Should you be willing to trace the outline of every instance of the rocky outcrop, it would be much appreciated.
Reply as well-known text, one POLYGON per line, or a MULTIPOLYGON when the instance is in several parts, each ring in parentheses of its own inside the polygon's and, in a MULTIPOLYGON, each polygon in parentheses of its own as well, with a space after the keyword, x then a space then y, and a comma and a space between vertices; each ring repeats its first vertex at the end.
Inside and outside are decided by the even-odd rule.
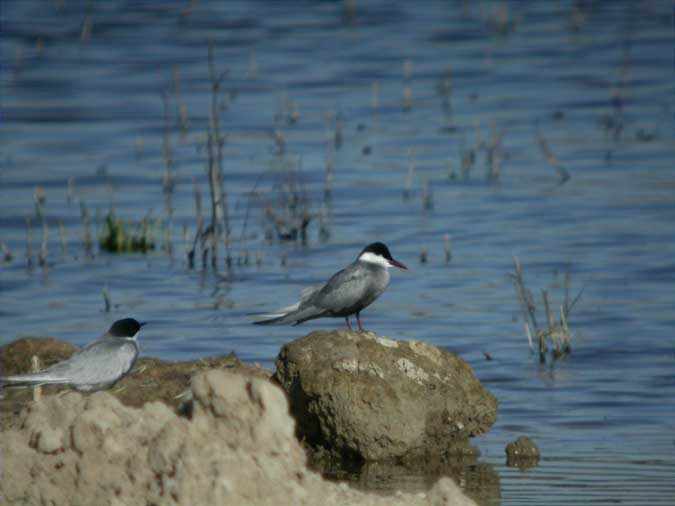
POLYGON ((343 461, 375 461, 391 459, 402 460, 450 454, 454 451, 465 452, 467 438, 486 432, 496 420, 497 400, 478 381, 469 365, 456 355, 419 341, 395 341, 367 332, 334 331, 330 332, 315 332, 285 345, 278 356, 274 379, 279 382, 289 395, 291 411, 297 422, 298 437, 315 450, 343 461))
POLYGON ((23 410, 15 427, 4 431, 0 437, 0 450, 3 460, 0 494, 8 505, 147 505, 151 504, 238 505, 320 504, 325 505, 474 505, 450 479, 442 478, 426 493, 393 495, 386 497, 361 492, 346 485, 328 482, 307 469, 304 452, 294 436, 294 424, 288 413, 288 404, 281 390, 266 380, 228 370, 212 370, 199 373, 192 380, 193 408, 189 417, 179 416, 163 402, 149 402, 138 408, 128 407, 105 391, 85 396, 76 392, 44 397, 40 402, 30 404, 23 410))

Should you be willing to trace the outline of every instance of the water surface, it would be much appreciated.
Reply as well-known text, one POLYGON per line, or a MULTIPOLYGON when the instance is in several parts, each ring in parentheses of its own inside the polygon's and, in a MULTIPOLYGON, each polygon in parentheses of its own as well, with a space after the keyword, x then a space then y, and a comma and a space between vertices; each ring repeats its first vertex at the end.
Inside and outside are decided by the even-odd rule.
POLYGON ((362 316, 368 328, 396 339, 422 339, 462 355, 500 401, 499 419, 491 432, 477 440, 484 462, 498 473, 502 504, 675 504, 675 191, 673 108, 672 5, 667 2, 357 2, 353 15, 339 2, 61 2, 4 1, 2 12, 0 99, 0 236, 15 258, 0 265, 1 343, 22 335, 54 335, 82 346, 118 317, 131 315, 151 322, 143 336, 144 353, 167 359, 191 359, 233 350, 242 358, 271 368, 280 345, 310 330, 341 325, 341 321, 315 321, 298 328, 251 326, 247 314, 290 304, 304 286, 322 282, 373 239, 384 240, 411 271, 394 274, 390 290, 362 316), (187 268, 182 230, 195 234, 194 183, 208 196, 204 147, 210 99, 207 60, 208 41, 213 40, 216 67, 228 71, 222 86, 231 98, 223 113, 225 185, 228 190, 236 259, 248 251, 251 263, 217 273, 187 268), (168 95, 170 140, 174 159, 173 253, 113 255, 98 250, 92 259, 83 254, 80 203, 84 201, 96 227, 111 208, 124 219, 166 218, 163 192, 164 93, 168 95), (564 272, 571 271, 573 291, 585 290, 572 315, 573 355, 544 367, 529 353, 515 292, 508 276, 514 254, 521 260, 532 292, 548 287, 556 305, 561 303, 564 272), (265 207, 278 205, 280 185, 292 170, 311 212, 322 217, 326 234, 320 234, 318 217, 310 224, 307 244, 266 239, 265 207), (524 433, 539 443, 543 457, 539 467, 523 472, 504 466, 504 445, 524 433), (42 230, 35 217, 34 192, 43 187, 49 232, 47 269, 36 265, 42 230), (488 181, 487 145, 502 132, 500 175, 488 181), (572 177, 563 184, 539 146, 538 133, 572 177), (33 269, 26 269, 26 217, 32 217, 33 269), (463 178, 461 157, 476 149, 475 166, 463 178), (326 160, 334 166, 331 198, 325 198, 326 160), (452 259, 447 265, 444 258, 444 234, 451 237, 452 259), (113 309, 105 314, 102 289, 109 290, 113 309), (61 251, 58 223, 64 224, 67 251, 61 251), (186 130, 179 127, 180 106, 186 111, 186 130), (281 155, 274 134, 285 141, 281 155), (246 220, 246 242, 239 241, 246 220))

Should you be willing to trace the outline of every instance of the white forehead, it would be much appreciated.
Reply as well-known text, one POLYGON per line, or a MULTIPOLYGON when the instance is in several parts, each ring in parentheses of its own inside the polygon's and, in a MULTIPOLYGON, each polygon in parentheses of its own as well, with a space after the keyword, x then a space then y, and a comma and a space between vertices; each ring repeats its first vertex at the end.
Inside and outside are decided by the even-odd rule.
POLYGON ((376 264, 385 267, 390 267, 389 261, 382 256, 371 252, 363 252, 358 258, 359 262, 360 261, 376 264))

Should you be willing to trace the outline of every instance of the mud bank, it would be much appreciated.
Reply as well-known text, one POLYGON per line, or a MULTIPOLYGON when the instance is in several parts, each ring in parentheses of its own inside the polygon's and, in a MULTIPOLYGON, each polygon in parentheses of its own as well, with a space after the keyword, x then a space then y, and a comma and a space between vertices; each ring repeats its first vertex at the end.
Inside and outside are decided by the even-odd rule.
MULTIPOLYGON (((238 372, 244 375, 268 379, 272 373, 262 368, 243 363, 233 354, 217 357, 209 357, 195 361, 177 362, 169 362, 154 358, 146 357, 139 358, 132 371, 107 392, 127 406, 139 407, 148 402, 161 401, 174 410, 185 400, 183 395, 190 387, 190 380, 196 372, 213 369, 225 369, 238 372)), ((69 357, 79 349, 74 345, 51 338, 23 338, 0 347, 0 373, 5 374, 21 374, 31 371, 31 356, 37 356, 42 366, 46 367, 69 357)), ((17 389, 11 388, 3 390, 4 398, 0 399, 0 428, 6 429, 14 426, 22 409, 33 400, 31 389, 17 389)), ((58 393, 70 389, 63 386, 43 386, 42 390, 47 395, 58 393)))
POLYGON ((126 406, 106 391, 84 396, 75 392, 46 396, 39 402, 28 404, 19 416, 14 428, 4 430, 0 442, 4 462, 0 493, 8 504, 21 505, 52 504, 56 506, 74 504, 90 505, 211 504, 238 505, 316 504, 333 505, 474 505, 449 478, 441 478, 428 492, 415 494, 401 493, 386 497, 353 489, 347 485, 330 482, 306 468, 306 455, 294 435, 295 426, 283 391, 266 380, 231 370, 212 370, 197 373, 190 383, 193 397, 190 417, 178 415, 163 402, 149 402, 138 408, 126 406))
MULTIPOLYGON (((43 387, 43 399, 35 404, 31 389, 8 389, 0 402, 4 461, 22 464, 3 466, 2 494, 20 504, 38 504, 37 497, 46 497, 58 504, 67 504, 64 498, 77 497, 85 504, 177 504, 189 496, 192 503, 255 504, 281 503, 378 504, 383 493, 390 495, 383 504, 472 504, 448 477, 452 476, 474 500, 490 502, 499 497, 499 477, 491 466, 477 462, 478 451, 468 443, 471 436, 488 431, 496 417, 497 402, 460 357, 418 341, 395 341, 369 333, 337 331, 312 333, 285 345, 278 356, 276 373, 243 363, 233 354, 190 362, 167 362, 153 358, 140 358, 131 373, 106 392, 84 395, 56 386, 43 387), (38 481, 39 496, 27 485, 38 481), (100 502, 109 494, 119 502, 100 502), (273 481, 286 484, 274 491, 273 481), (333 483, 336 478, 352 484, 333 483)), ((4 374, 29 372, 34 354, 45 367, 70 356, 78 348, 51 338, 23 338, 0 348, 0 365, 4 374)))

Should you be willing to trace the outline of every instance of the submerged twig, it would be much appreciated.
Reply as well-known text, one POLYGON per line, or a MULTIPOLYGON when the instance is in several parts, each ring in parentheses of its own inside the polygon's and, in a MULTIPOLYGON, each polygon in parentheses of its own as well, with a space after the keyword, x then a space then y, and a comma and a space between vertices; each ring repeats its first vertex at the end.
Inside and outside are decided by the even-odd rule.
POLYGON ((449 264, 452 258, 451 246, 451 242, 449 234, 444 234, 443 238, 444 246, 444 252, 445 264, 449 264))
POLYGON ((543 155, 546 159, 548 164, 555 169, 560 179, 559 184, 563 184, 571 178, 569 171, 562 165, 552 151, 547 141, 537 125, 536 134, 537 142, 543 155))
POLYGON ((91 257, 93 248, 93 242, 91 230, 91 218, 88 210, 84 201, 80 201, 80 207, 81 219, 83 226, 83 245, 85 250, 85 254, 91 257))
POLYGON ((408 150, 408 159, 409 157, 408 169, 405 181, 405 184, 403 192, 403 198, 407 200, 411 197, 412 193, 412 188, 415 171, 416 167, 414 157, 414 151, 411 147, 408 150))
POLYGON ((111 309, 112 305, 110 294, 107 286, 108 285, 104 286, 102 290, 102 294, 104 301, 104 312, 109 313, 111 309))
POLYGON ((503 157, 502 150, 502 141, 505 134, 505 130, 498 130, 494 122, 493 122, 490 129, 490 137, 486 149, 487 180, 493 182, 499 180, 501 173, 501 165, 503 157))
POLYGON ((232 263, 229 249, 230 235, 230 228, 227 197, 223 184, 223 150, 225 139, 221 132, 220 121, 220 113, 227 105, 220 100, 221 87, 227 71, 217 74, 214 59, 214 45, 210 40, 208 50, 208 72, 211 85, 211 95, 207 142, 208 164, 208 175, 212 208, 210 228, 214 237, 210 240, 211 248, 211 266, 216 269, 218 258, 218 244, 220 243, 221 233, 225 233, 223 239, 226 250, 226 264, 232 263))
POLYGON ((67 240, 66 233, 62 220, 59 220, 58 223, 59 238, 61 247, 61 252, 63 257, 67 257, 67 240))
POLYGON ((13 255, 11 251, 7 245, 4 241, 0 241, 0 249, 2 252, 3 261, 6 262, 11 262, 13 258, 13 255))
POLYGON ((27 215, 26 220, 26 267, 30 270, 33 266, 32 240, 32 230, 31 219, 27 215))

